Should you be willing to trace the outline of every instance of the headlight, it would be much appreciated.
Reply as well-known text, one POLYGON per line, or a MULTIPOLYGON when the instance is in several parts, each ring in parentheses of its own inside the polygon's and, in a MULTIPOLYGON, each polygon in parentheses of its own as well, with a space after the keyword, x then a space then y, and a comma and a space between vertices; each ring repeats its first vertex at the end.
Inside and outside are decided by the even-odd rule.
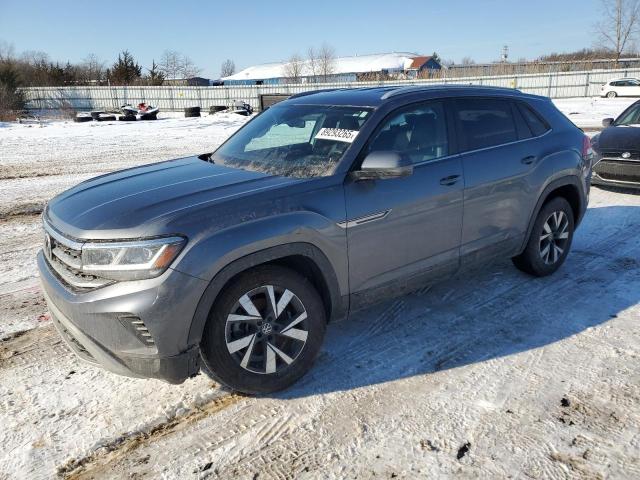
POLYGON ((169 266, 177 256, 187 241, 181 237, 170 237, 127 242, 84 243, 82 247, 82 272, 114 280, 136 280, 152 278, 161 275, 169 266))

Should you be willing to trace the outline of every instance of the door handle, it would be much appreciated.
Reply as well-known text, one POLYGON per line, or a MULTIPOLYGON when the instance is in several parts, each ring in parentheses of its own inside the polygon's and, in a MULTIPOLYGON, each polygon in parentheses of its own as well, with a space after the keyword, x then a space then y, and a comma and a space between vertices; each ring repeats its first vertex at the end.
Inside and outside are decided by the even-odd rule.
POLYGON ((458 182, 460 175, 451 175, 440 179, 440 184, 444 186, 451 186, 458 182))
POLYGON ((529 155, 531 156, 524 157, 521 161, 521 163, 527 165, 531 165, 536 159, 537 158, 533 155, 529 155))

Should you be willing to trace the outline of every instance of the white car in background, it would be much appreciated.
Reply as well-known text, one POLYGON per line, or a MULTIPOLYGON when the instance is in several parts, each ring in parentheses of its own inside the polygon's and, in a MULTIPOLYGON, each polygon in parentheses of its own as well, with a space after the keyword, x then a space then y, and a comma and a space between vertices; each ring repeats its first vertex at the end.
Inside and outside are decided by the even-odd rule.
POLYGON ((640 80, 633 78, 621 78, 619 79, 615 79, 608 82, 602 86, 600 96, 603 97, 613 98, 619 96, 636 97, 640 97, 640 80))

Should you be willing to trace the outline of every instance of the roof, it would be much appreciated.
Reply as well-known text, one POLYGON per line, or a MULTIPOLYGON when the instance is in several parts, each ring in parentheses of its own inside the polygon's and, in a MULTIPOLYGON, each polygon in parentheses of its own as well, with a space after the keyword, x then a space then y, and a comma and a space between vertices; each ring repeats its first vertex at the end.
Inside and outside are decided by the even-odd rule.
POLYGON ((475 94, 486 95, 494 94, 516 96, 532 96, 515 89, 498 87, 448 84, 436 84, 432 85, 394 86, 363 88, 352 88, 332 89, 316 91, 310 91, 295 95, 277 105, 291 104, 334 105, 365 107, 377 107, 390 100, 406 95, 430 97, 444 96, 453 91, 458 95, 471 95, 475 94))
POLYGON ((413 58, 413 60, 409 66, 408 69, 419 69, 433 58, 432 56, 420 56, 413 58))
MULTIPOLYGON (((378 72, 382 70, 407 70, 414 63, 414 59, 428 59, 432 57, 420 56, 414 53, 402 52, 387 53, 335 58, 334 63, 333 74, 357 73, 378 72)), ((279 63, 271 63, 249 67, 228 77, 222 77, 222 81, 237 80, 259 80, 286 77, 287 66, 290 62, 281 62, 279 63)), ((310 61, 306 60, 300 63, 302 68, 301 76, 312 76, 310 61)))

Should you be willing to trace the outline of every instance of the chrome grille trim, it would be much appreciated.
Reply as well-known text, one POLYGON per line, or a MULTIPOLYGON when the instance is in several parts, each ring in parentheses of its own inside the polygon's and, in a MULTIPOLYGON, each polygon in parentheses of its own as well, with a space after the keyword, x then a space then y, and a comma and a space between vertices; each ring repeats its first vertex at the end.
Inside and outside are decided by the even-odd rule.
POLYGON ((66 237, 56 230, 43 218, 43 225, 45 232, 45 244, 44 253, 48 264, 62 282, 73 289, 82 290, 94 289, 105 286, 113 282, 112 280, 106 279, 93 275, 82 272, 81 250, 83 243, 70 239, 66 237))
POLYGON ((56 242, 66 247, 71 250, 77 251, 81 251, 82 246, 84 242, 79 242, 68 238, 64 236, 52 227, 49 224, 44 218, 43 221, 43 225, 46 233, 50 235, 56 242))

